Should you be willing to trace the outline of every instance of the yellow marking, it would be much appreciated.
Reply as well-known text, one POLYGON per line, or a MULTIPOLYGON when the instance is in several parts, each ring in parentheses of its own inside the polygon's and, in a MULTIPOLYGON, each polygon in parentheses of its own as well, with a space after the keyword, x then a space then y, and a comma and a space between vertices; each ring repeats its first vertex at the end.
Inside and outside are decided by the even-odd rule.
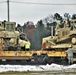
POLYGON ((0 56, 27 56, 25 57, 29 56, 28 57, 35 55, 34 54, 40 55, 42 54, 46 54, 50 57, 66 57, 66 52, 54 51, 0 51, 0 56))
POLYGON ((50 52, 49 51, 48 56, 53 57, 66 57, 66 53, 64 52, 50 52))

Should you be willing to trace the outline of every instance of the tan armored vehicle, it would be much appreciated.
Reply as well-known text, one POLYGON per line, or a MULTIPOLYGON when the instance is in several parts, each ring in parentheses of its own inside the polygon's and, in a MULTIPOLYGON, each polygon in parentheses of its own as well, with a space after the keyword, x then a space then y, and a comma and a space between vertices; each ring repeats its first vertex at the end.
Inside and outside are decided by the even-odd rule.
POLYGON ((19 32, 15 30, 16 24, 15 22, 11 22, 3 21, 5 22, 0 22, 0 35, 2 35, 4 42, 4 49, 2 50, 21 50, 25 48, 25 46, 24 48, 25 44, 30 43, 28 39, 27 39, 25 34, 23 33, 19 33, 19 32))
POLYGON ((75 24, 76 20, 71 20, 70 23, 72 24, 69 25, 66 20, 64 23, 64 26, 62 27, 60 27, 60 25, 59 21, 57 21, 57 25, 55 31, 56 29, 55 34, 55 36, 51 36, 43 38, 43 44, 42 42, 43 49, 48 49, 55 48, 65 48, 63 49, 71 47, 76 47, 75 44, 76 46, 76 22, 75 24), (43 45, 46 44, 45 46, 43 45), (46 48, 44 48, 44 47, 45 47, 46 48))
MULTIPOLYGON (((70 20, 70 24, 69 25, 67 21, 64 22, 62 26, 61 27, 60 21, 57 21, 57 23, 55 31, 55 36, 51 36, 43 38, 42 47, 43 50, 55 51, 56 52, 57 51, 62 52, 66 52, 66 54, 68 53, 66 51, 70 48, 73 48, 73 57, 75 57, 76 57, 75 48, 76 50, 76 19, 72 20, 70 20)), ((53 56, 54 57, 58 58, 57 57, 57 56, 61 58, 62 58, 61 54, 60 57, 58 53, 53 56)), ((73 61, 76 61, 75 58, 73 58, 73 61)), ((64 57, 67 58, 69 57, 64 57)), ((70 63, 71 63, 71 62, 70 61, 70 63)))

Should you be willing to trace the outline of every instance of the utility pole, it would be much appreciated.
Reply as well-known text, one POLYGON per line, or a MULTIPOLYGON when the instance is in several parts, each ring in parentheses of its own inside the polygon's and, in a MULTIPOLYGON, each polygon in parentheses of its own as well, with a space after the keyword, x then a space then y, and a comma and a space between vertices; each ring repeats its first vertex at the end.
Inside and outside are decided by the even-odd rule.
POLYGON ((7 13, 8 23, 10 20, 9 9, 9 0, 7 0, 7 13))

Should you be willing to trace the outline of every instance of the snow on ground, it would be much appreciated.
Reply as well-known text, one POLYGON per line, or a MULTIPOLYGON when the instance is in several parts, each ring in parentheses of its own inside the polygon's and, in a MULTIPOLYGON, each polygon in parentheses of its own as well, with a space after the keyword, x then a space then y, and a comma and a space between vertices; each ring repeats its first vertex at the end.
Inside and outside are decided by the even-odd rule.
POLYGON ((0 72, 14 71, 19 71, 20 72, 27 71, 25 72, 30 71, 63 71, 66 70, 64 71, 68 70, 68 71, 72 70, 70 71, 75 70, 76 72, 76 64, 71 65, 67 66, 59 65, 55 64, 47 65, 49 64, 45 65, 32 65, 34 66, 30 65, 0 65, 0 72))

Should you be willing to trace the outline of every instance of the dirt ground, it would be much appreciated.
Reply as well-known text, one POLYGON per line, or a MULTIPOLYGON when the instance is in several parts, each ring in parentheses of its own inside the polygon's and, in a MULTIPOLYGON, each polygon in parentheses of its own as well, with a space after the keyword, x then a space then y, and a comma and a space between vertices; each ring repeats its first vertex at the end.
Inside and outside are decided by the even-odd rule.
POLYGON ((67 73, 61 72, 2 72, 4 73, 0 73, 0 75, 76 75, 76 72, 72 73, 74 72, 65 72, 67 73))

